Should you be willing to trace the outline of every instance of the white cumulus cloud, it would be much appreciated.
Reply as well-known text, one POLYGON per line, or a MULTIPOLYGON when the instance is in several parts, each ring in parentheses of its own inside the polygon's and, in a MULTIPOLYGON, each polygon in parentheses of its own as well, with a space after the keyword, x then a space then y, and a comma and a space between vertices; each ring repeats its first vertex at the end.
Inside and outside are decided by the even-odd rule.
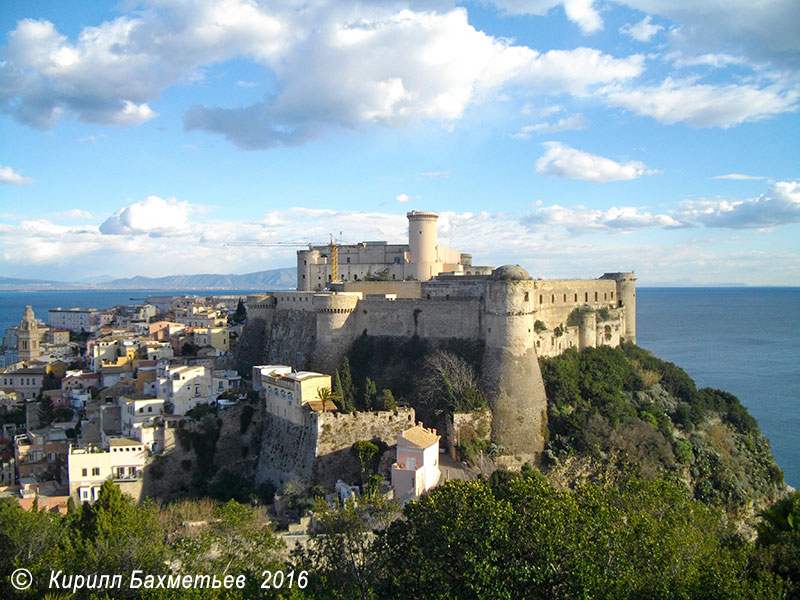
POLYGON ((522 219, 523 223, 533 226, 540 226, 545 225, 562 227, 574 233, 579 233, 596 230, 611 230, 627 232, 650 227, 676 228, 684 226, 681 222, 668 215, 662 214, 652 214, 637 207, 612 207, 606 210, 590 209, 584 206, 563 207, 558 205, 540 207, 522 219))
POLYGON ((598 183, 620 180, 632 180, 644 175, 652 174, 656 172, 647 168, 645 164, 639 161, 630 161, 623 164, 610 159, 588 153, 572 148, 561 143, 552 141, 542 144, 548 151, 536 161, 536 171, 543 174, 598 183))
MULTIPOLYGON (((592 86, 638 77, 644 67, 642 56, 615 58, 591 47, 543 52, 474 29, 464 8, 413 3, 409 9, 400 2, 363 4, 355 0, 338 3, 253 2, 246 0, 180 2, 171 0, 140 0, 138 10, 81 31, 74 40, 59 32, 50 21, 24 19, 9 33, 0 70, 0 109, 32 127, 49 128, 65 117, 128 128, 158 116, 151 106, 170 85, 201 80, 204 68, 233 59, 252 61, 265 70, 271 94, 248 106, 221 107, 197 105, 184 112, 184 128, 218 133, 244 149, 300 144, 336 128, 356 129, 369 125, 399 127, 425 120, 451 121, 461 119, 467 106, 485 101, 503 86, 522 84, 547 93, 587 94, 592 86)), ((569 0, 566 12, 586 30, 593 30, 601 24, 590 0, 569 0)), ((262 85, 261 81, 240 80, 237 85, 262 85)))
POLYGON ((547 14, 550 10, 558 6, 562 6, 568 19, 577 25, 584 34, 590 34, 603 29, 603 21, 594 5, 593 0, 493 0, 493 4, 508 14, 526 14, 543 16, 547 14))
POLYGON ((636 40, 642 42, 648 42, 660 31, 664 29, 664 27, 660 25, 655 25, 651 23, 652 17, 648 15, 640 21, 635 24, 627 23, 619 29, 620 32, 627 35, 636 40))
POLYGON ((404 193, 402 193, 396 196, 395 195, 395 200, 400 203, 405 203, 409 202, 410 199, 408 195, 404 193))
POLYGON ((30 178, 22 176, 9 166, 0 165, 0 183, 14 185, 29 185, 35 181, 30 178))
POLYGON ((676 213, 680 219, 691 222, 700 223, 708 227, 739 229, 769 228, 785 224, 800 222, 800 182, 777 182, 767 192, 756 198, 740 200, 720 199, 707 199, 695 201, 685 201, 676 213))
POLYGON ((800 89, 788 89, 776 84, 762 87, 750 83, 721 85, 702 84, 689 80, 676 80, 668 78, 657 86, 623 87, 609 87, 606 91, 606 98, 610 104, 624 108, 641 115, 649 116, 667 124, 684 122, 696 127, 716 127, 727 128, 745 122, 758 121, 781 113, 797 111, 800 98, 800 89))
POLYGON ((149 196, 143 201, 134 203, 118 210, 114 214, 101 224, 99 229, 101 233, 112 235, 138 235, 147 234, 156 236, 163 235, 174 235, 186 233, 189 228, 189 215, 192 210, 191 205, 185 201, 179 201, 174 198, 163 199, 157 196, 149 196))

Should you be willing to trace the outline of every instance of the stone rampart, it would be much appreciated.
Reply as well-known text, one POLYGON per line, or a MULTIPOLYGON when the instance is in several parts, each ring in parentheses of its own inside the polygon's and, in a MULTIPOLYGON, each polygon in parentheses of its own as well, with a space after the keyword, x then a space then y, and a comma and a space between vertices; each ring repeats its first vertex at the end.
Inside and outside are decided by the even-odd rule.
POLYGON ((358 412, 350 414, 306 412, 303 424, 299 426, 279 417, 265 413, 263 421, 262 438, 259 460, 255 475, 256 485, 269 480, 279 487, 291 480, 298 480, 307 485, 321 485, 330 489, 341 476, 351 476, 355 481, 360 470, 360 465, 350 449, 356 441, 381 439, 388 446, 395 446, 397 435, 402 431, 415 425, 415 414, 412 408, 399 408, 394 411, 368 412, 358 412))

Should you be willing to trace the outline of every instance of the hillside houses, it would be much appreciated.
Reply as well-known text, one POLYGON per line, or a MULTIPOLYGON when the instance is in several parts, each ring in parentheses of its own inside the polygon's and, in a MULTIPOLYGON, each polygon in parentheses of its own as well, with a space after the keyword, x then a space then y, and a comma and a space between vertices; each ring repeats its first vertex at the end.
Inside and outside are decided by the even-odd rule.
POLYGON ((8 328, 4 334, 0 377, 0 413, 21 415, 24 425, 7 424, 3 433, 8 449, 0 467, 0 492, 16 494, 30 504, 32 494, 50 498, 54 507, 64 504, 60 499, 71 497, 77 501, 93 501, 103 481, 109 478, 122 484, 123 490, 138 498, 142 475, 151 457, 165 449, 170 438, 165 432, 197 405, 216 403, 218 396, 241 387, 241 378, 231 367, 231 339, 226 316, 239 303, 207 301, 196 296, 163 297, 135 306, 118 306, 107 309, 56 308, 48 312, 49 325, 37 320, 30 307, 26 307, 19 326, 8 328))

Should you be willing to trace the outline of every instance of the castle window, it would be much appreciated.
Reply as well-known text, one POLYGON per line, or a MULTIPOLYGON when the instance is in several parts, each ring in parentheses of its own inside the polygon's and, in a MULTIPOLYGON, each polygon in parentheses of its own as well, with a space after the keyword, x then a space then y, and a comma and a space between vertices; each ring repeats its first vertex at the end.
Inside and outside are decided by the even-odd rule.
POLYGON ((525 292, 524 295, 524 301, 527 302, 529 301, 529 292, 525 292))
POLYGON ((614 293, 612 290, 610 293, 610 298, 613 299, 614 297, 614 293))
POLYGON ((551 303, 555 303, 555 296, 553 293, 551 296, 551 303))
POLYGON ((351 262, 351 258, 349 257, 346 258, 346 263, 350 264, 349 263, 351 262))
POLYGON ((307 261, 305 259, 303 262, 304 265, 307 265, 307 261))
POLYGON ((543 302, 543 296, 541 295, 539 295, 539 304, 542 304, 543 302))
POLYGON ((594 293, 594 299, 596 303, 598 300, 598 293, 596 290, 594 293))
POLYGON ((567 303, 567 296, 565 293, 563 296, 563 302, 567 303))
POLYGON ((302 279, 306 279, 306 275, 304 273, 302 276, 302 279))
POLYGON ((608 299, 607 298, 607 293, 604 293, 604 300, 608 299))
POLYGON ((585 292, 585 302, 588 302, 588 292, 585 292))

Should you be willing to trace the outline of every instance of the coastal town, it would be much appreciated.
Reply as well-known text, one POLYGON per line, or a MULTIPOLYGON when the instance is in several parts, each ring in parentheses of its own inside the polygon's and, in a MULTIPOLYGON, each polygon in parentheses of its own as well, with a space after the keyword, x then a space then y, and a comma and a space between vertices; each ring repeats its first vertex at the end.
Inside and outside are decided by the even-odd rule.
MULTIPOLYGON (((246 316, 245 297, 230 295, 205 296, 183 295, 179 296, 151 296, 139 304, 102 309, 57 307, 48 311, 46 324, 27 306, 18 325, 7 329, 4 333, 0 396, 0 416, 3 420, 0 494, 16 499, 23 508, 66 513, 70 504, 96 501, 103 482, 109 479, 137 501, 144 497, 143 484, 153 462, 176 449, 176 431, 211 410, 219 412, 262 398, 269 413, 301 424, 305 413, 338 411, 341 405, 331 401, 332 375, 296 370, 284 365, 259 365, 252 369, 253 378, 239 376, 234 366, 234 357, 246 316)), ((413 422, 412 410, 397 435, 396 460, 388 462, 384 490, 390 497, 413 499, 439 482, 439 435, 413 422)), ((357 495, 360 482, 338 480, 329 493, 332 502, 357 495)))

